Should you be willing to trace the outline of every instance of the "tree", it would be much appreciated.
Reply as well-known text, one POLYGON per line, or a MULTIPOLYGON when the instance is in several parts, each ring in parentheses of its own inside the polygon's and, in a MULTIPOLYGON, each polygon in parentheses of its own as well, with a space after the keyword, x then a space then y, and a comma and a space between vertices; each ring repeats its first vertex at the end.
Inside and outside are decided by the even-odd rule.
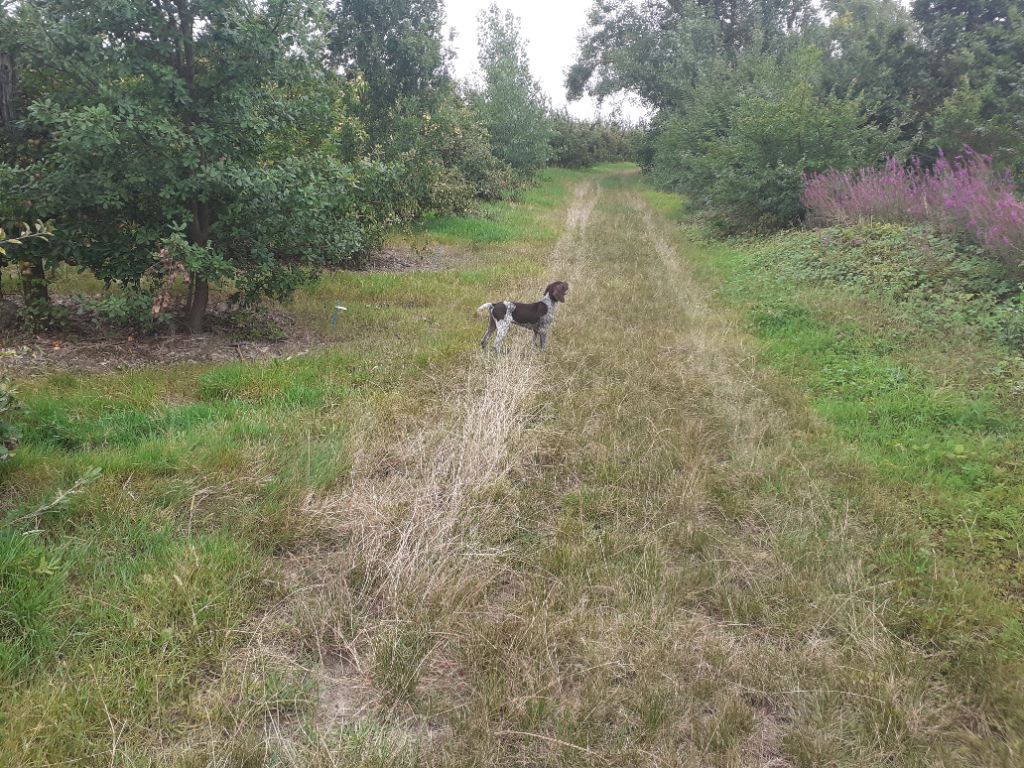
POLYGON ((191 286, 186 324, 194 332, 201 330, 212 282, 231 284, 242 301, 265 295, 284 296, 319 266, 338 262, 371 244, 390 211, 374 209, 364 192, 387 169, 355 159, 361 128, 350 114, 358 93, 324 66, 323 4, 316 0, 154 0, 145 3, 116 0, 29 0, 18 7, 20 84, 27 105, 20 144, 4 154, 23 170, 13 194, 41 218, 54 218, 62 237, 49 245, 42 258, 88 267, 103 279, 136 282, 155 263, 156 253, 169 242, 188 268, 191 286))
POLYGON ((9 47, 13 40, 13 20, 10 13, 7 0, 0 0, 0 130, 8 129, 15 121, 15 95, 16 83, 15 60, 13 52, 9 47))
POLYGON ((464 103, 447 68, 448 53, 443 44, 443 12, 440 0, 340 0, 332 11, 331 51, 333 59, 351 81, 360 83, 365 88, 359 109, 367 128, 370 150, 396 168, 395 183, 390 195, 403 219, 411 219, 428 212, 459 212, 469 209, 477 198, 493 199, 508 194, 514 183, 509 166, 494 156, 482 118, 464 103))
POLYGON ((720 62, 733 67, 741 55, 752 51, 773 52, 783 47, 789 36, 818 22, 813 4, 807 0, 693 0, 597 0, 588 15, 588 27, 580 39, 577 60, 570 69, 566 82, 570 99, 588 93, 600 99, 624 90, 634 92, 654 108, 683 109, 702 78, 720 62))
POLYGON ((422 102, 433 95, 442 93, 450 86, 443 43, 443 6, 440 0, 340 0, 332 10, 331 19, 330 47, 335 61, 352 77, 359 76, 365 84, 364 104, 371 124, 381 123, 396 105, 414 98, 422 102))
POLYGON ((719 227, 728 231, 791 226, 803 216, 801 197, 805 173, 835 168, 857 168, 880 160, 899 146, 894 132, 871 124, 856 100, 842 99, 821 89, 824 66, 820 50, 807 45, 779 59, 751 53, 741 58, 735 70, 724 68, 718 76, 702 82, 689 109, 664 116, 654 144, 654 175, 663 185, 686 193, 693 201, 711 210, 719 227))
POLYGON ((964 142, 1013 166, 1019 179, 1024 180, 1024 2, 1020 0, 914 0, 913 15, 920 25, 938 85, 939 99, 930 125, 933 148, 959 149, 964 142))
POLYGON ((15 83, 15 67, 14 57, 11 52, 0 50, 0 128, 4 128, 15 123, 14 101, 15 83))
MULTIPOLYGON (((9 144, 17 137, 18 99, 14 48, 16 43, 15 24, 6 2, 0 2, 0 147, 9 144)), ((10 192, 16 187, 17 172, 12 169, 0 166, 0 191, 4 192, 0 198, 0 269, 9 264, 7 249, 10 245, 23 246, 25 241, 37 238, 45 239, 45 234, 34 230, 20 221, 27 216, 18 216, 18 206, 12 201, 10 192), (15 237, 9 239, 4 233, 5 226, 15 232, 15 237)), ((42 262, 31 248, 22 251, 18 266, 25 307, 37 312, 48 307, 49 299, 42 262)))
POLYGON ((610 0, 595 3, 588 16, 588 29, 581 35, 577 60, 570 69, 565 82, 570 99, 577 99, 587 93, 601 99, 623 91, 633 92, 655 109, 669 109, 685 103, 699 79, 706 63, 721 52, 721 36, 715 25, 696 3, 650 0, 637 4, 629 0, 610 0))
POLYGON ((957 151, 966 143, 1015 167, 1024 180, 1024 0, 916 0, 910 10, 896 0, 824 0, 821 4, 767 0, 601 0, 594 4, 577 60, 567 79, 571 97, 587 92, 600 98, 618 90, 632 90, 657 110, 638 156, 663 184, 685 191, 732 226, 780 226, 792 223, 800 216, 799 188, 805 171, 873 163, 890 153, 903 158, 915 153, 927 164, 943 148, 957 151), (813 51, 818 62, 807 68, 813 51))
POLYGON ((935 85, 930 58, 922 37, 909 12, 896 0, 830 0, 823 5, 830 16, 830 23, 815 33, 816 42, 826 54, 823 88, 844 98, 859 100, 869 120, 881 128, 898 125, 905 140, 914 141, 920 136, 927 114, 935 107, 935 85))
POLYGON ((545 164, 549 156, 550 129, 547 121, 545 100, 538 84, 532 77, 518 18, 510 12, 501 13, 496 4, 480 13, 478 36, 480 66, 484 89, 475 95, 475 104, 489 131, 493 153, 524 177, 529 177, 545 164))

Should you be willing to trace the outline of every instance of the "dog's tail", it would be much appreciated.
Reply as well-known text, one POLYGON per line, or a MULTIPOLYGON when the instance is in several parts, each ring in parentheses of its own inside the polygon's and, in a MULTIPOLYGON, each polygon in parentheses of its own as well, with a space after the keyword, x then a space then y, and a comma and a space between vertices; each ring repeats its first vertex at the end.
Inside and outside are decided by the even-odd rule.
POLYGON ((486 303, 477 308, 476 313, 477 315, 482 317, 488 315, 493 306, 493 303, 486 303))

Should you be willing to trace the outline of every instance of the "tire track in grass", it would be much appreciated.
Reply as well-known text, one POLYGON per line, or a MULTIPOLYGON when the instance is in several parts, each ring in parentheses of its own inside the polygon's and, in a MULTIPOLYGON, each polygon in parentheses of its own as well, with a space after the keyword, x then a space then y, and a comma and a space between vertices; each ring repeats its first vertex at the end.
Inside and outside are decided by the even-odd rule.
MULTIPOLYGON (((445 402, 437 424, 400 439, 401 448, 387 451, 398 458, 400 468, 379 479, 380 453, 371 449, 358 464, 350 491, 340 500, 330 500, 319 507, 335 533, 344 532, 348 550, 357 552, 364 571, 372 571, 373 593, 359 596, 366 603, 378 606, 373 625, 348 643, 349 669, 358 671, 370 688, 398 684, 400 690, 389 691, 392 706, 420 683, 430 686, 446 676, 445 633, 439 626, 407 679, 392 680, 380 673, 382 655, 386 665, 395 655, 387 643, 397 638, 386 630, 384 648, 368 636, 407 622, 433 628, 440 614, 473 609, 487 589, 501 578, 500 552, 482 541, 505 524, 502 506, 482 497, 503 480, 528 441, 532 402, 546 365, 529 343, 529 335, 520 333, 507 354, 487 354, 472 358, 459 384, 444 396, 445 402)), ((565 219, 564 232, 555 245, 547 267, 550 278, 574 280, 579 268, 573 258, 597 199, 593 184, 577 185, 565 219)), ((321 702, 336 711, 337 686, 327 685, 321 702)), ((341 676, 344 688, 351 682, 348 675, 341 676)), ((377 690, 377 711, 382 700, 377 690)))
POLYGON ((633 193, 628 201, 643 223, 643 236, 657 255, 670 290, 677 295, 686 320, 676 370, 694 392, 706 392, 702 399, 728 449, 708 475, 735 507, 728 519, 705 520, 719 544, 720 593, 706 612, 709 633, 736 649, 730 677, 738 695, 750 702, 757 719, 743 750, 746 765, 782 765, 826 759, 858 765, 970 765, 955 748, 974 741, 985 732, 967 727, 979 714, 948 685, 931 649, 917 647, 899 638, 888 626, 899 598, 889 584, 876 582, 869 563, 874 535, 855 499, 844 498, 828 476, 837 468, 806 454, 820 426, 788 388, 758 366, 749 340, 729 315, 711 306, 707 293, 688 271, 683 257, 643 199, 633 193), (753 602, 753 606, 739 613, 730 607, 753 602))
POLYGON ((949 747, 963 738, 966 710, 922 652, 894 637, 885 622, 890 592, 870 579, 857 518, 802 466, 801 444, 816 427, 796 398, 757 366, 732 318, 713 307, 626 178, 609 178, 599 208, 570 259, 583 263, 537 399, 545 402, 547 421, 532 464, 516 469, 507 507, 520 532, 506 554, 511 584, 456 620, 460 654, 452 661, 465 685, 447 698, 458 711, 449 721, 454 732, 425 764, 494 765, 838 766, 960 765, 949 747))

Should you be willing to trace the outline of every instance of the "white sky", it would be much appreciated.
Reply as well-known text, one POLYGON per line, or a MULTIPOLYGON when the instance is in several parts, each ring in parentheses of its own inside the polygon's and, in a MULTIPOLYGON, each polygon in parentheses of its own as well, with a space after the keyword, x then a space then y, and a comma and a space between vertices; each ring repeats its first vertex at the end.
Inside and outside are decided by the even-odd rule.
MULTIPOLYGON (((527 42, 527 51, 532 73, 556 107, 568 106, 570 113, 581 118, 591 118, 598 114, 597 104, 589 96, 567 105, 564 83, 565 75, 575 58, 578 34, 586 24, 586 16, 594 0, 497 0, 499 7, 512 10, 521 19, 523 36, 527 42)), ((452 47, 456 54, 454 65, 456 75, 463 79, 471 77, 477 71, 477 55, 476 34, 478 13, 489 5, 492 0, 446 0, 447 32, 454 30, 455 36, 452 47)), ((622 117, 634 122, 646 112, 636 104, 622 104, 622 117)), ((606 100, 599 113, 608 116, 614 105, 606 100)))

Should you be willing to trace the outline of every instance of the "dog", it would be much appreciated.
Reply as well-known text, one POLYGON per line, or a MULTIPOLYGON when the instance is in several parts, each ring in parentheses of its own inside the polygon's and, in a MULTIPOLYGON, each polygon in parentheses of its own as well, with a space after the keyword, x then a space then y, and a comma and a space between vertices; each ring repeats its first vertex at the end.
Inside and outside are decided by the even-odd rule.
POLYGON ((509 329, 513 324, 532 330, 534 334, 534 339, 542 350, 546 349, 548 332, 554 322, 557 303, 564 302, 570 285, 562 280, 548 285, 541 300, 533 303, 524 303, 504 301, 483 304, 476 310, 479 316, 489 315, 489 327, 481 342, 481 349, 486 351, 489 339, 494 336, 494 351, 500 351, 501 345, 509 329))

